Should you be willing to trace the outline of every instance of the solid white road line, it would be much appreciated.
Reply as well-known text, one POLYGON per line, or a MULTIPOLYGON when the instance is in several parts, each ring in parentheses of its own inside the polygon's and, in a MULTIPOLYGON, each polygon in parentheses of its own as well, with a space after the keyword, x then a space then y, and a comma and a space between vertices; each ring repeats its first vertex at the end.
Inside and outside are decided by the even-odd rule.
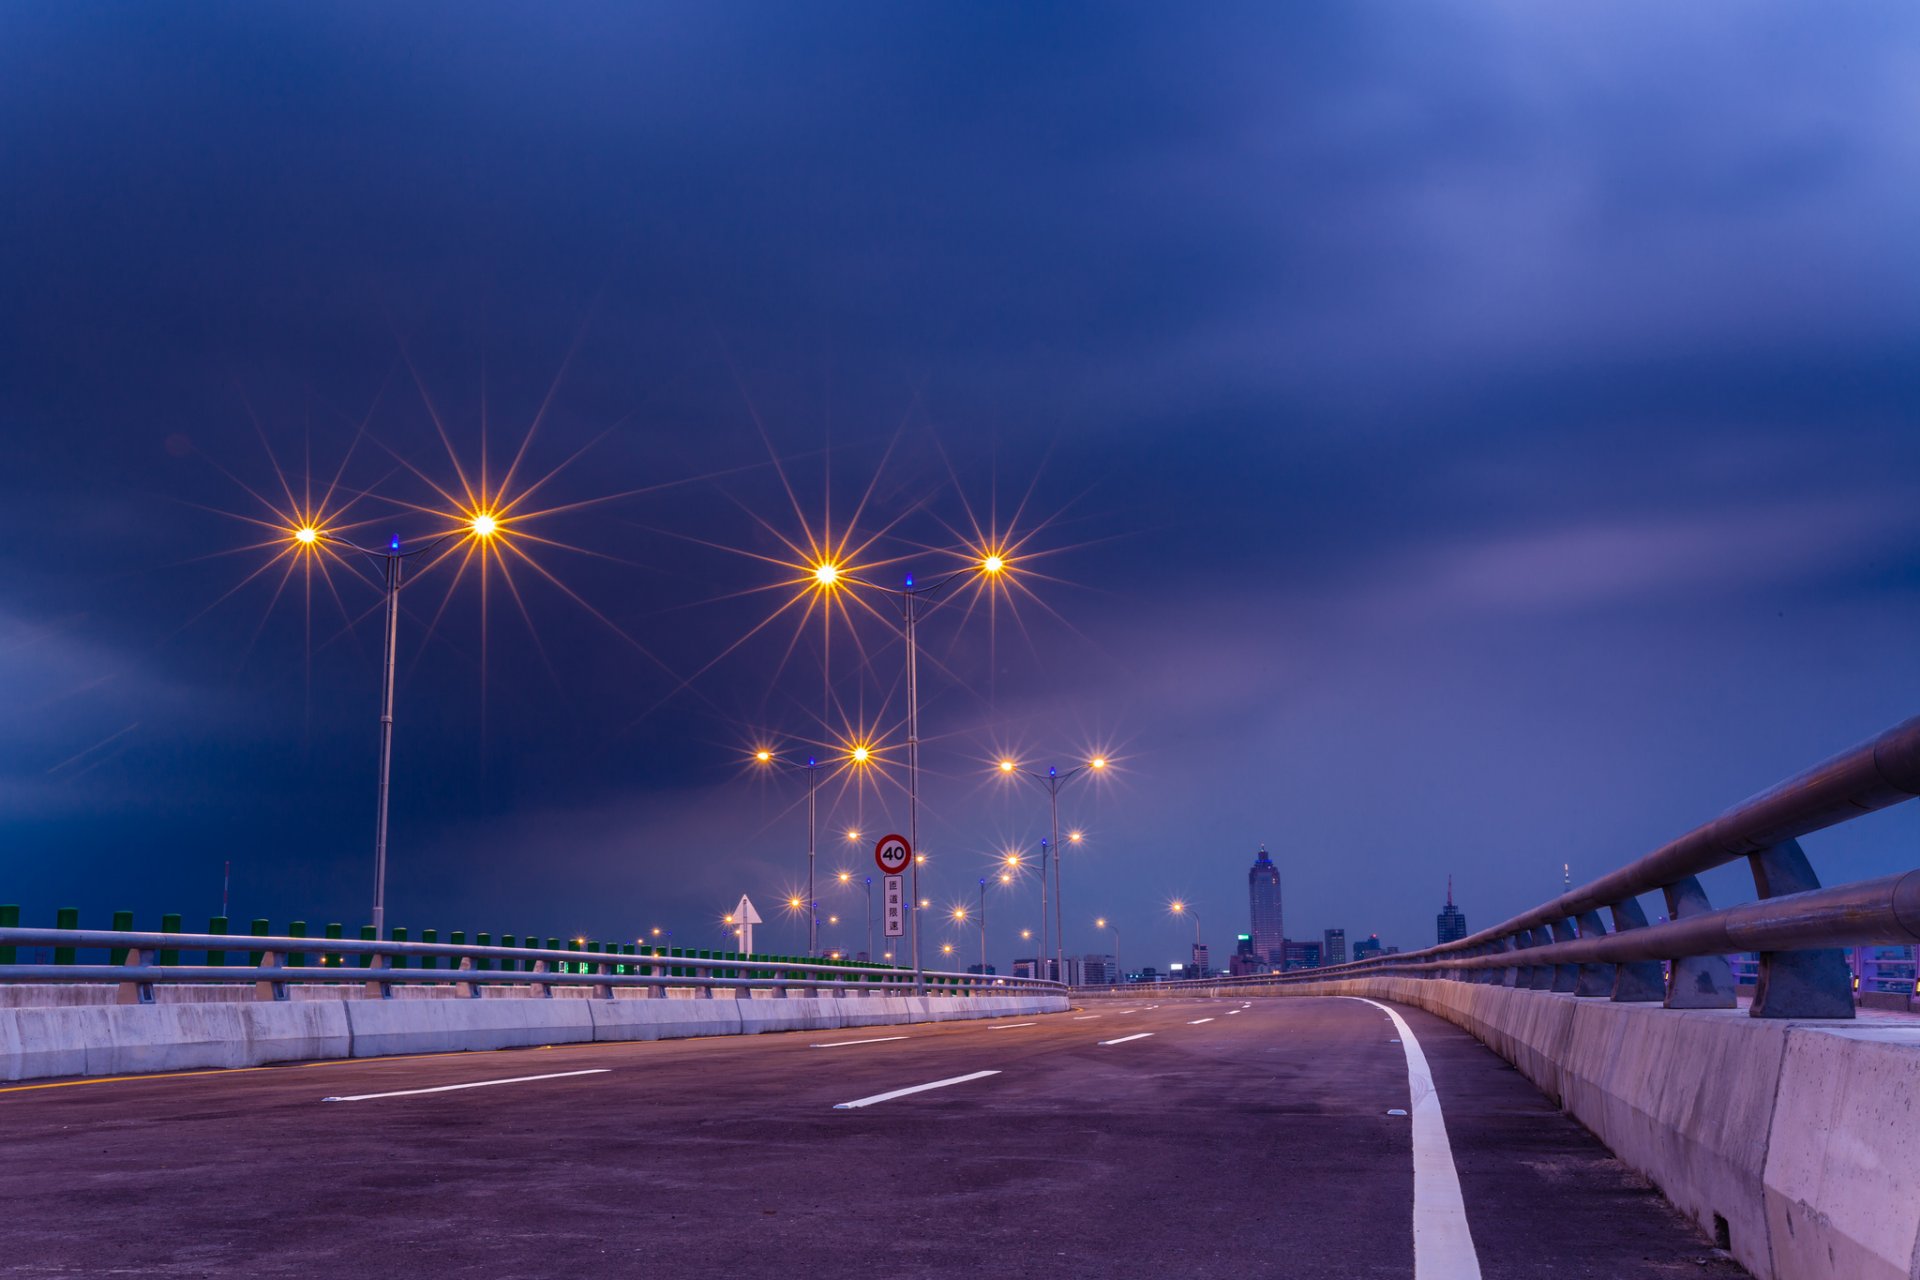
POLYGON ((984 1070, 965 1075, 896 1090, 834 1105, 834 1109, 855 1109, 926 1091, 964 1083, 998 1074, 999 1070, 984 1070))
POLYGON ((1143 1038, 1150 1038, 1155 1033, 1137 1033, 1107 1041, 1098 1042, 1101 1046, 1116 1045, 1143 1038))
POLYGON ((1213 1016, 1190 1021, 1187 1025, 1199 1025, 1213 1021, 1213 1016))
POLYGON ((1033 1022, 1022 1022, 1023 1023, 989 1025, 986 1029, 1008 1029, 1038 1025, 1033 1022))
POLYGON ((866 1039, 861 1039, 852 1041, 823 1043, 810 1045, 811 1048, 823 1048, 843 1047, 903 1040, 910 1038, 905 1036, 889 1036, 866 1039))
POLYGON ((432 1087, 370 1094, 326 1097, 321 1102, 347 1102, 405 1096, 430 1094, 518 1083, 565 1078, 605 1073, 612 1069, 598 1068, 540 1075, 489 1080, 432 1087))
POLYGON ((1465 1210, 1456 1166, 1452 1156, 1441 1106, 1427 1062, 1414 1034, 1399 1013, 1387 1005, 1371 1000, 1362 1000, 1386 1013, 1400 1034, 1407 1063, 1412 1105, 1412 1142, 1414 1166, 1413 1226, 1416 1280, 1480 1280, 1481 1273, 1465 1210))

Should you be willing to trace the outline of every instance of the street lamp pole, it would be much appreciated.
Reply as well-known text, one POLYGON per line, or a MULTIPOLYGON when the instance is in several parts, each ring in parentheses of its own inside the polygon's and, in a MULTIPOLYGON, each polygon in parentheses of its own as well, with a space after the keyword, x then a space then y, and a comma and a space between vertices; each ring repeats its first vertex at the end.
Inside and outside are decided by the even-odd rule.
MULTIPOLYGON (((405 559, 433 551, 461 531, 446 532, 410 550, 402 551, 400 539, 395 535, 381 551, 333 537, 314 524, 304 524, 290 532, 299 549, 314 554, 331 545, 346 548, 380 562, 383 572, 385 615, 375 846, 374 888, 371 915, 375 938, 385 940, 384 919, 395 698, 399 604, 405 559)), ((482 512, 466 518, 464 534, 485 541, 500 531, 501 521, 494 515, 482 512)))
POLYGON ((1114 955, 1114 962, 1115 972, 1114 985, 1124 985, 1124 968, 1121 963, 1120 946, 1120 935, 1117 925, 1111 925, 1103 918, 1096 920, 1096 927, 1107 929, 1113 933, 1115 950, 1114 955))
POLYGON ((987 945, 985 903, 986 881, 983 877, 979 879, 980 890, 979 920, 981 943, 981 975, 984 980, 987 972, 987 945))
POLYGON ((866 921, 867 927, 867 939, 868 943, 867 956, 869 963, 874 959, 873 931, 872 890, 873 878, 870 874, 864 877, 867 903, 866 921))
POLYGON ((818 772, 819 768, 817 758, 809 755, 807 766, 809 780, 808 793, 808 836, 807 859, 808 876, 807 880, 809 937, 809 958, 816 957, 819 951, 817 938, 818 928, 817 896, 815 886, 816 840, 816 803, 818 772))
MULTIPOLYGON (((1058 799, 1060 788, 1073 778, 1088 771, 1099 772, 1108 766, 1105 757, 1098 756, 1062 774, 1055 766, 1049 766, 1045 774, 1022 770, 1010 759, 1000 760, 999 767, 1001 774, 1017 774, 1034 779, 1048 791, 1050 802, 1054 887, 1054 939, 1056 976, 1064 980, 1064 933, 1061 882, 1061 850, 1059 842, 1058 799)), ((1045 893, 1046 865, 1043 855, 1042 876, 1042 900, 1043 956, 1045 952, 1045 893)), ((1072 838, 1077 842, 1079 837, 1077 831, 1072 838)))

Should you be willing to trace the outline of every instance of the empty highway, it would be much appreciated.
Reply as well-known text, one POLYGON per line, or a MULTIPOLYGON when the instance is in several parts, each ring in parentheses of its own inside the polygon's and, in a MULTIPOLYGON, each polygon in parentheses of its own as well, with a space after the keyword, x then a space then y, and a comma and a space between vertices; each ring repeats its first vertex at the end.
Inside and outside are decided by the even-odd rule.
POLYGON ((569 1276, 1415 1277, 1733 1277, 1745 1274, 1510 1067, 1459 1029, 1417 1010, 1332 999, 1090 1001, 1068 1013, 982 1022, 379 1059, 0 1088, 0 1276, 569 1276))

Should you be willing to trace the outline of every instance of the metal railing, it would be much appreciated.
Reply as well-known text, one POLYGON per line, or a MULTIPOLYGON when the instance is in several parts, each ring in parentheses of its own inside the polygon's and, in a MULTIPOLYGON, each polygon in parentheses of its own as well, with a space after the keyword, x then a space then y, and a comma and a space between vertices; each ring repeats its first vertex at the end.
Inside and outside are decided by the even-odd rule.
MULTIPOLYGON (((157 984, 252 984, 255 999, 289 1000, 291 986, 301 984, 362 988, 368 997, 391 998, 395 986, 452 985, 458 996, 480 998, 486 986, 532 987, 535 998, 552 997, 555 988, 586 988, 592 996, 613 999, 617 988, 642 988, 651 997, 666 997, 673 988, 692 989, 697 997, 711 998, 717 990, 769 989, 775 998, 799 994, 920 994, 912 970, 800 959, 607 952, 421 942, 0 926, 0 948, 53 947, 60 963, 0 963, 0 983, 113 983, 120 1003, 152 1003, 157 984), (179 952, 204 952, 223 957, 236 949, 248 952, 248 964, 180 964, 179 952), (77 963, 79 951, 106 951, 98 963, 77 963)), ((960 996, 1067 992, 1063 982, 931 971, 924 974, 926 995, 960 996)))
POLYGON ((1634 862, 1486 930, 1438 946, 1312 970, 1156 984, 1166 990, 1283 985, 1367 976, 1442 978, 1694 1009, 1735 1007, 1736 984, 1729 956, 1756 952, 1752 1017, 1852 1018, 1856 977, 1844 947, 1920 943, 1920 870, 1823 888, 1797 838, 1920 796, 1920 717, 1916 717, 1735 807, 1634 862), (1740 859, 1749 862, 1759 901, 1716 910, 1698 880, 1700 874, 1740 859), (1660 893, 1667 919, 1651 924, 1638 898, 1660 893))

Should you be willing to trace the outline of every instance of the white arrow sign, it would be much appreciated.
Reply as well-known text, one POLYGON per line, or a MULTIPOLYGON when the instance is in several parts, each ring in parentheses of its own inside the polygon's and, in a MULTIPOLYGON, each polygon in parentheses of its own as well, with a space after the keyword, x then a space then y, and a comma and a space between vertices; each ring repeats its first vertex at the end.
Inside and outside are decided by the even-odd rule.
POLYGON ((753 954, 753 926, 763 922, 747 895, 743 894, 730 919, 736 927, 740 941, 739 948, 741 954, 753 954))

